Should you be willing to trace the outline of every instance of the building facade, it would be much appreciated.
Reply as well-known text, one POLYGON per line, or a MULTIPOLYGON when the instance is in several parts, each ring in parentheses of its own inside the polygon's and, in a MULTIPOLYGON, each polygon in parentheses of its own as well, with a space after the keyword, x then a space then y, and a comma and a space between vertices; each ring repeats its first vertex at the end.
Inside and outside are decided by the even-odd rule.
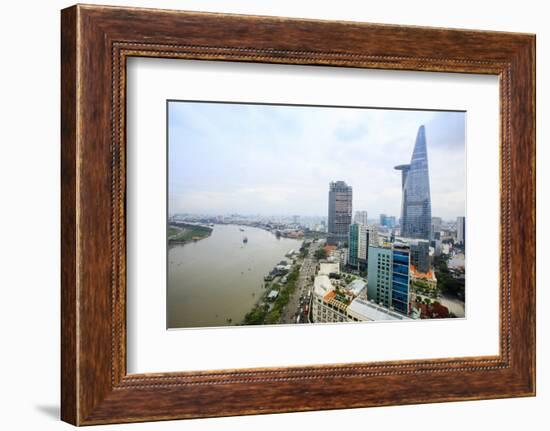
POLYGON ((327 240, 329 244, 347 243, 348 239, 349 227, 352 221, 352 187, 347 185, 344 181, 330 182, 329 190, 328 221, 328 236, 327 240))
POLYGON ((432 217, 431 235, 432 235, 431 239, 434 240, 437 233, 441 231, 442 225, 443 222, 441 217, 432 217))
POLYGON ((409 313, 410 262, 410 250, 408 246, 394 244, 392 245, 377 247, 373 246, 369 247, 368 275, 367 296, 369 300, 383 306, 397 311, 405 315, 409 313))
POLYGON ((409 318, 403 314, 389 309, 366 299, 364 294, 365 286, 365 281, 361 279, 356 279, 347 285, 343 286, 340 280, 331 279, 327 274, 320 274, 315 277, 313 293, 311 305, 311 316, 314 323, 322 323, 350 322, 367 321, 390 320, 408 320, 409 318))
POLYGON ((349 266, 356 268, 358 267, 359 251, 359 244, 360 228, 362 225, 355 223, 350 225, 349 229, 348 242, 348 260, 347 262, 349 266))
POLYGON ((418 286, 425 287, 434 290, 437 288, 437 279, 435 273, 433 269, 425 273, 420 272, 416 270, 413 265, 410 272, 411 280, 411 284, 418 286))
POLYGON ((430 241, 422 239, 410 238, 404 238, 400 237, 396 239, 396 243, 401 245, 408 246, 410 250, 410 263, 420 272, 426 273, 431 269, 432 265, 430 254, 430 241))
POLYGON ((409 312, 409 302, 410 272, 410 252, 409 248, 405 247, 394 246, 392 250, 392 282, 391 305, 393 309, 407 316, 409 312))
POLYGON ((419 128, 410 164, 396 166, 395 169, 401 171, 402 175, 402 198, 401 221, 401 236, 413 238, 431 239, 431 225, 432 221, 431 210, 431 203, 428 162, 425 128, 423 125, 419 128))
POLYGON ((349 265, 359 270, 367 269, 368 253, 369 245, 378 245, 378 233, 375 227, 371 225, 364 225, 359 223, 350 224, 348 239, 348 265, 349 265))
POLYGON ((369 249, 368 272, 367 295, 368 299, 387 308, 391 305, 391 286, 392 264, 392 251, 391 247, 379 247, 371 246, 369 249))
POLYGON ((354 223, 359 223, 365 225, 369 224, 368 223, 368 212, 366 211, 356 211, 355 214, 354 219, 354 223))
POLYGON ((457 244, 461 245, 465 245, 465 217, 461 216, 463 217, 457 217, 457 236, 456 234, 457 240, 457 244))
POLYGON ((380 220, 379 224, 385 227, 392 228, 396 226, 396 220, 395 216, 389 216, 385 214, 380 214, 380 220))

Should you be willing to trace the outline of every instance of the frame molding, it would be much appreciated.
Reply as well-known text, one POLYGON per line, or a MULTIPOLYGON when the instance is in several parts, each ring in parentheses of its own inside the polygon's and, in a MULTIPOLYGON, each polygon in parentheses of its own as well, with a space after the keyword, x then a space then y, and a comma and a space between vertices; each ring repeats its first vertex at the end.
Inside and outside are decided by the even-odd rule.
POLYGON ((535 395, 535 39, 534 35, 235 15, 79 5, 62 10, 61 179, 62 230, 61 419, 75 425, 329 409, 535 395), (340 364, 313 366, 126 375, 126 271, 125 260, 126 138, 126 59, 131 56, 291 64, 491 74, 500 76, 501 133, 500 348, 499 356, 340 364))

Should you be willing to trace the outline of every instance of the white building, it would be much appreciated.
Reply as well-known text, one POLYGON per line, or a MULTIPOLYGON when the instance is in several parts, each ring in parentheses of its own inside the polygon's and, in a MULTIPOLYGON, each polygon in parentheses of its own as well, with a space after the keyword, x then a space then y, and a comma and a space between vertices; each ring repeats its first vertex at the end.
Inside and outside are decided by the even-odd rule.
POLYGON ((347 318, 345 309, 347 305, 336 298, 335 285, 334 287, 328 275, 317 275, 314 280, 314 284, 312 306, 312 313, 313 321, 319 323, 342 322, 346 321, 347 318))
POLYGON ((339 259, 340 267, 344 267, 347 264, 348 260, 348 255, 349 253, 347 248, 344 248, 339 250, 340 256, 340 261, 339 259))
POLYGON ((408 317, 364 299, 355 298, 347 308, 347 313, 348 321, 370 321, 393 320, 413 320, 408 317))
POLYGON ((330 278, 326 275, 319 275, 315 278, 314 285, 314 290, 312 306, 312 317, 314 322, 319 323, 353 322, 366 321, 395 320, 411 320, 410 318, 382 306, 366 300, 364 296, 366 292, 366 283, 362 280, 357 279, 344 288, 335 286, 330 278))
POLYGON ((367 225, 368 223, 367 218, 368 220, 368 215, 367 211, 356 211, 355 214, 354 219, 354 223, 358 223, 363 225, 367 225))
POLYGON ((340 272, 340 263, 338 262, 322 262, 321 264, 320 262, 320 267, 318 273, 318 275, 323 275, 327 276, 331 274, 339 274, 340 272))
POLYGON ((355 297, 364 296, 366 297, 366 290, 367 284, 364 280, 360 279, 356 279, 346 286, 346 289, 350 291, 355 297))

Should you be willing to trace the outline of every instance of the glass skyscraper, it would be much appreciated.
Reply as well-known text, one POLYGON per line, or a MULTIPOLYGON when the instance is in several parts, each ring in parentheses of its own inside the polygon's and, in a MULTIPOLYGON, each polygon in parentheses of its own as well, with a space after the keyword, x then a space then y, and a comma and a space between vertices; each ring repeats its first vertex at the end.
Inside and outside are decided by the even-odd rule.
POLYGON ((330 182, 329 190, 328 221, 328 244, 346 243, 348 240, 349 227, 352 221, 352 187, 348 185, 343 181, 330 182))
POLYGON ((410 164, 399 165, 394 168, 402 172, 402 198, 401 221, 401 236, 411 238, 417 238, 430 240, 431 236, 431 202, 428 163, 427 148, 425 132, 425 128, 423 124, 419 129, 410 164))

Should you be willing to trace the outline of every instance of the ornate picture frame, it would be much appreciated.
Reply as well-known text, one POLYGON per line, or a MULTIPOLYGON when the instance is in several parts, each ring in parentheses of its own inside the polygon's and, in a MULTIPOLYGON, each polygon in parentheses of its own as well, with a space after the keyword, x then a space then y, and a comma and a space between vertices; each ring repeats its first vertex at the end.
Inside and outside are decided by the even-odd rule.
POLYGON ((527 396, 535 395, 535 36, 527 34, 368 24, 146 9, 77 5, 61 11, 61 110, 62 225, 61 419, 75 425, 84 425, 422 403, 527 396), (373 69, 486 74, 499 76, 500 90, 500 352, 497 356, 452 358, 245 369, 212 370, 129 375, 126 370, 126 59, 142 57, 330 66, 373 69))

